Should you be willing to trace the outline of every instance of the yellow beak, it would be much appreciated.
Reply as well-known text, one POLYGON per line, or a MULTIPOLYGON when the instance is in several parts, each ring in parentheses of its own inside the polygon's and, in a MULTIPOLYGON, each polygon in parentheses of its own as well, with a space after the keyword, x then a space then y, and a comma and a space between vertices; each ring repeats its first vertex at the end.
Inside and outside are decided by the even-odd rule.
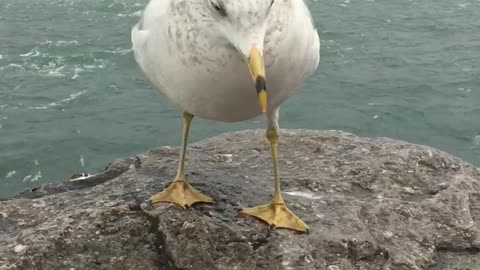
POLYGON ((263 58, 257 48, 254 45, 251 49, 250 54, 248 61, 248 65, 253 81, 254 81, 262 112, 265 113, 267 109, 267 98, 266 87, 265 70, 263 58))

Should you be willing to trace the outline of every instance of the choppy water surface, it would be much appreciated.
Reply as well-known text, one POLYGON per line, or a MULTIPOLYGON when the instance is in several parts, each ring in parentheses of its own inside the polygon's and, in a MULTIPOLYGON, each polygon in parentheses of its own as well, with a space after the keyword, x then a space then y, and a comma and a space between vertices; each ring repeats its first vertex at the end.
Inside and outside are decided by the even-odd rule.
MULTIPOLYGON (((0 5, 0 197, 9 196, 25 188, 51 181, 66 179, 75 172, 96 171, 114 158, 129 156, 163 144, 178 145, 181 125, 178 114, 168 102, 150 87, 136 67, 130 47, 130 28, 136 22, 146 1, 122 0, 1 0, 0 5)), ((281 126, 289 128, 340 129, 364 136, 386 136, 433 146, 447 151, 475 164, 480 165, 480 54, 480 2, 476 0, 377 1, 373 0, 323 0, 309 2, 322 38, 322 56, 320 69, 298 94, 291 98, 282 108, 281 126)), ((192 141, 232 130, 263 127, 262 120, 257 120, 236 124, 223 124, 196 120, 192 132, 192 141)))

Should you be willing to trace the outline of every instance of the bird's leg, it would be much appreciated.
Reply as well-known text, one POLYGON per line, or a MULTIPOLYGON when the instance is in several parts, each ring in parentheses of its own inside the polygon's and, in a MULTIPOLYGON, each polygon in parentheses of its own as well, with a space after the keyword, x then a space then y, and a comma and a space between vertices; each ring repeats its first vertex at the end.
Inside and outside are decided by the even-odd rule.
POLYGON ((213 199, 201 193, 190 185, 187 181, 184 169, 185 156, 188 137, 191 122, 194 116, 191 113, 183 112, 183 130, 181 148, 178 170, 176 176, 170 186, 155 195, 150 199, 151 203, 168 202, 177 204, 184 208, 190 206, 195 203, 199 202, 212 203, 213 199))
POLYGON ((302 232, 308 232, 308 226, 288 209, 283 198, 282 198, 279 178, 278 173, 278 150, 277 152, 278 144, 278 127, 275 125, 270 125, 266 134, 271 146, 271 150, 273 162, 274 184, 275 192, 274 190, 274 195, 270 204, 263 205, 251 208, 246 208, 242 209, 242 213, 256 217, 266 222, 271 226, 275 228, 284 228, 296 230, 302 232))

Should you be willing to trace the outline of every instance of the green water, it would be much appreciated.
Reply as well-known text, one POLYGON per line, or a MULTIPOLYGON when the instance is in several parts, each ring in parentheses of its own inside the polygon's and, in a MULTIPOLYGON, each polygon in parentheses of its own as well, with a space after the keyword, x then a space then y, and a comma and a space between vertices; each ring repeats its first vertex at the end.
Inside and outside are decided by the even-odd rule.
MULTIPOLYGON (((137 20, 146 1, 122 0, 0 0, 0 197, 8 196, 27 188, 51 181, 67 180, 74 172, 96 172, 114 158, 130 156, 160 145, 178 145, 181 125, 178 113, 144 79, 136 67, 130 47, 130 28, 137 20)), ((305 86, 282 107, 280 125, 287 128, 340 129, 364 136, 386 136, 436 147, 458 156, 476 165, 480 163, 480 2, 475 0, 378 1, 371 0, 308 1, 320 32, 322 41, 322 57, 319 71, 305 86)), ((263 119, 236 124, 226 124, 197 120, 192 129, 192 141, 234 130, 263 127, 263 119)))

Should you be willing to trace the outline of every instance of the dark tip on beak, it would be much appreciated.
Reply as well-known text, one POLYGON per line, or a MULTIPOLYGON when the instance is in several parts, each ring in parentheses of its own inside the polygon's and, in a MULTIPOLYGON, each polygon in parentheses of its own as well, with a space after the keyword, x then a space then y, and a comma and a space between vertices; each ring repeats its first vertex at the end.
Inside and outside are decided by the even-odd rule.
POLYGON ((260 75, 256 77, 256 88, 257 94, 261 92, 262 91, 266 91, 266 81, 264 77, 260 75))

